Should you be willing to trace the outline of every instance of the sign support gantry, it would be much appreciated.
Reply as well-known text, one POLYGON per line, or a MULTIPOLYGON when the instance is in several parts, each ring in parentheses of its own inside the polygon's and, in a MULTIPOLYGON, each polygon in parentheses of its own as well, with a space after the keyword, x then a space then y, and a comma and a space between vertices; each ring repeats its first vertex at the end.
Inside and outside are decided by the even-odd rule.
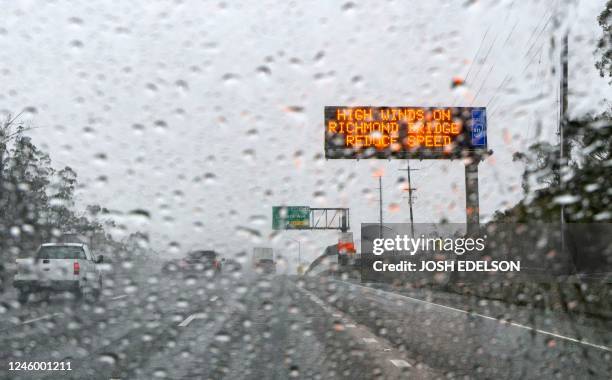
POLYGON ((306 206, 275 206, 273 209, 273 229, 278 230, 339 230, 346 233, 350 228, 350 213, 349 208, 313 208, 306 206))

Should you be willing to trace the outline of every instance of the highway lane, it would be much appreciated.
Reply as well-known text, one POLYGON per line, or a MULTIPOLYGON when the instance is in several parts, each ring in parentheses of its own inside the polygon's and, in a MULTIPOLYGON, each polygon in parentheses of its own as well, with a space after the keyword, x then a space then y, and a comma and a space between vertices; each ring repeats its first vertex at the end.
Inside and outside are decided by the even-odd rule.
MULTIPOLYGON (((73 371, 70 375, 74 378, 109 378, 114 371, 132 368, 133 361, 121 353, 129 350, 144 356, 156 349, 156 343, 171 339, 176 333, 175 325, 192 311, 193 298, 205 303, 210 309, 217 308, 215 296, 223 291, 224 282, 215 280, 194 282, 164 278, 161 282, 157 276, 142 276, 132 279, 128 275, 118 279, 113 289, 107 289, 101 301, 96 303, 76 302, 56 295, 44 302, 31 302, 18 309, 13 309, 7 312, 13 319, 18 318, 22 322, 0 332, 0 344, 11 349, 1 349, 0 359, 5 371, 10 360, 44 361, 71 360, 73 371), (41 319, 41 314, 52 316, 41 319), (29 319, 28 314, 37 317, 29 319)), ((42 377, 56 378, 57 373, 22 373, 23 378, 42 377)), ((9 377, 15 377, 16 373, 12 373, 9 377)))
MULTIPOLYGON (((486 313, 486 307, 466 312, 458 307, 462 303, 455 300, 452 304, 437 303, 337 280, 320 279, 309 286, 324 299, 331 300, 332 305, 352 315, 355 320, 382 334, 395 345, 406 351, 408 356, 415 358, 451 376, 465 376, 487 378, 551 378, 560 376, 564 378, 598 378, 607 379, 612 371, 610 345, 611 337, 609 321, 571 328, 566 320, 549 316, 540 318, 544 311, 536 309, 528 310, 534 316, 531 321, 536 322, 536 326, 509 321, 501 321, 486 313), (543 319, 554 325, 558 322, 563 333, 553 335, 537 326, 543 319), (576 342, 570 333, 580 331, 591 340, 584 342, 576 342)), ((527 312, 508 307, 502 315, 508 316, 517 315, 524 319, 527 312)))
POLYGON ((394 297, 402 299, 410 299, 415 302, 424 302, 432 306, 444 306, 448 309, 461 312, 467 312, 473 315, 478 315, 484 318, 496 320, 500 323, 534 331, 538 333, 565 340, 578 340, 583 345, 609 350, 612 345, 612 336, 609 332, 612 325, 610 321, 602 318, 578 313, 573 314, 532 307, 528 301, 526 305, 510 305, 497 300, 484 299, 474 296, 466 296, 434 289, 393 286, 382 284, 364 284, 354 281, 350 281, 356 286, 366 286, 381 290, 381 292, 369 293, 367 297, 394 297), (399 293, 402 297, 398 297, 394 294, 399 293))
POLYGON ((285 276, 232 278, 228 276, 209 280, 201 279, 186 281, 165 276, 145 276, 136 280, 118 279, 118 285, 99 304, 77 303, 55 296, 44 302, 33 301, 22 308, 7 311, 7 315, 18 313, 19 323, 0 332, 0 342, 4 347, 0 359, 3 364, 2 378, 26 379, 33 378, 115 379, 188 378, 234 379, 341 378, 366 379, 379 377, 391 379, 403 378, 409 373, 418 374, 420 378, 436 378, 441 375, 426 367, 413 365, 414 361, 395 350, 382 338, 375 338, 369 331, 338 312, 285 276), (7 372, 8 361, 40 361, 71 360, 72 372, 7 372), (128 293, 117 293, 128 288, 128 293))
MULTIPOLYGON (((213 279, 199 278, 186 279, 154 273, 118 274, 113 287, 109 287, 98 304, 78 303, 55 296, 46 301, 34 301, 18 309, 12 300, 3 301, 7 306, 0 327, 1 362, 0 378, 149 379, 159 378, 182 379, 231 379, 348 378, 352 379, 451 378, 461 377, 502 379, 568 377, 605 378, 610 369, 610 352, 504 323, 486 314, 487 309, 467 313, 460 310, 461 299, 429 295, 429 300, 418 300, 418 293, 407 296, 328 278, 260 277, 244 274, 237 277, 226 275, 213 279), (7 372, 8 362, 17 360, 40 361, 71 360, 72 372, 7 372)), ((604 347, 609 341, 609 324, 592 328, 590 340, 604 347)), ((506 316, 518 312, 514 309, 496 312, 506 316)))

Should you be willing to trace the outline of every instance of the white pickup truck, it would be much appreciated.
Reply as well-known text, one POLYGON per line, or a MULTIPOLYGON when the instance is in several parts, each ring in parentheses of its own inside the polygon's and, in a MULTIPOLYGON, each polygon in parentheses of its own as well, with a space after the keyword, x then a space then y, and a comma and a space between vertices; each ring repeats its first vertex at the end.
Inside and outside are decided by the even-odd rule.
POLYGON ((78 243, 48 243, 40 246, 33 258, 17 258, 17 273, 14 278, 13 284, 19 291, 18 301, 23 303, 27 301, 31 293, 41 291, 71 291, 78 300, 85 293, 91 293, 94 297, 98 298, 102 290, 102 273, 97 264, 103 262, 103 256, 95 257, 86 244, 78 243))

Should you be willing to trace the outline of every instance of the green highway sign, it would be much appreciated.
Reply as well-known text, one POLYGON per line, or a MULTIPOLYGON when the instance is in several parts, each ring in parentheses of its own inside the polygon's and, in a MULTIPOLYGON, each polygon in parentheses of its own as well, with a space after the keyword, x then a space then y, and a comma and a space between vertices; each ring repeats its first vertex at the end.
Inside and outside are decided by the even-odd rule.
POLYGON ((306 206, 273 206, 273 221, 272 226, 274 230, 306 229, 310 227, 310 207, 306 206))

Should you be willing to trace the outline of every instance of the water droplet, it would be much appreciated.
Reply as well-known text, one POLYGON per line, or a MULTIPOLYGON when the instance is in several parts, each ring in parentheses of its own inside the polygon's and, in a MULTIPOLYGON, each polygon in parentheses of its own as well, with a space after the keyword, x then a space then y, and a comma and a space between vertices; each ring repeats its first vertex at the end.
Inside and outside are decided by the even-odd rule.
POLYGON ((98 186, 103 186, 107 184, 108 182, 108 177, 104 175, 101 175, 97 177, 96 180, 98 186))
POLYGON ((177 80, 175 83, 176 86, 182 91, 187 91, 189 88, 188 84, 186 81, 182 80, 177 80))
POLYGON ((163 120, 157 120, 154 122, 155 130, 158 132, 164 132, 167 128, 168 127, 167 123, 163 120))
POLYGON ((239 76, 239 75, 232 73, 227 73, 222 76, 222 80, 227 84, 230 84, 238 81, 240 77, 239 76))
POLYGON ((293 365, 290 367, 290 371, 289 374, 291 378, 298 378, 300 373, 299 371, 299 367, 297 365, 293 365))
POLYGON ((95 164, 101 166, 106 164, 107 157, 105 153, 101 152, 94 155, 94 160, 95 164))
POLYGON ((79 40, 72 40, 70 43, 70 45, 71 47, 79 50, 83 48, 84 46, 83 42, 79 40))
POLYGON ((256 72, 260 74, 262 74, 266 76, 270 76, 271 74, 271 69, 267 66, 264 65, 257 67, 256 72))
POLYGON ((136 123, 132 125, 132 128, 134 132, 139 134, 143 133, 145 129, 144 125, 136 123))
POLYGON ((267 222, 267 217, 263 215, 251 215, 253 216, 249 217, 249 222, 256 225, 265 225, 267 222))
POLYGON ((242 226, 237 226, 235 229, 239 235, 247 237, 253 239, 257 241, 261 238, 261 232, 255 229, 250 228, 242 226))
POLYGON ((153 376, 156 378, 165 378, 168 376, 166 371, 163 369, 157 369, 153 372, 153 376))
POLYGON ((37 108, 32 106, 27 106, 29 107, 25 107, 23 111, 23 116, 26 117, 32 117, 38 113, 38 112, 37 108))
POLYGON ((69 24, 74 25, 75 25, 79 26, 83 24, 83 20, 81 18, 77 17, 70 17, 68 20, 69 24))
POLYGON ((220 332, 215 336, 215 340, 222 343, 226 343, 230 341, 231 339, 230 335, 224 332, 220 332))
POLYGON ((344 11, 350 11, 356 8, 356 4, 352 2, 349 1, 342 5, 341 10, 344 11))
POLYGON ((319 191, 315 191, 313 194, 313 196, 316 202, 321 203, 323 203, 325 200, 326 194, 324 191, 320 190, 319 191))
POLYGON ((253 129, 249 129, 246 134, 250 137, 253 138, 257 137, 258 135, 258 130, 254 128, 253 129))
POLYGON ((289 112, 297 113, 301 113, 304 112, 304 107, 295 105, 291 105, 293 106, 287 106, 286 109, 289 112))
POLYGON ((114 366, 118 359, 116 354, 112 353, 103 353, 99 355, 98 360, 99 361, 105 364, 111 365, 114 366))
POLYGON ((146 89, 151 93, 156 93, 158 91, 158 87, 153 83, 147 83, 145 86, 146 89))
POLYGON ((174 241, 170 243, 168 247, 169 251, 170 254, 175 255, 179 253, 181 249, 181 245, 178 242, 174 241))
POLYGON ((558 204, 563 205, 571 204, 580 201, 581 198, 578 196, 569 194, 565 194, 565 195, 558 196, 553 199, 554 203, 558 204))
POLYGON ((204 174, 204 180, 206 184, 214 184, 216 181, 217 176, 213 173, 209 172, 204 174))

